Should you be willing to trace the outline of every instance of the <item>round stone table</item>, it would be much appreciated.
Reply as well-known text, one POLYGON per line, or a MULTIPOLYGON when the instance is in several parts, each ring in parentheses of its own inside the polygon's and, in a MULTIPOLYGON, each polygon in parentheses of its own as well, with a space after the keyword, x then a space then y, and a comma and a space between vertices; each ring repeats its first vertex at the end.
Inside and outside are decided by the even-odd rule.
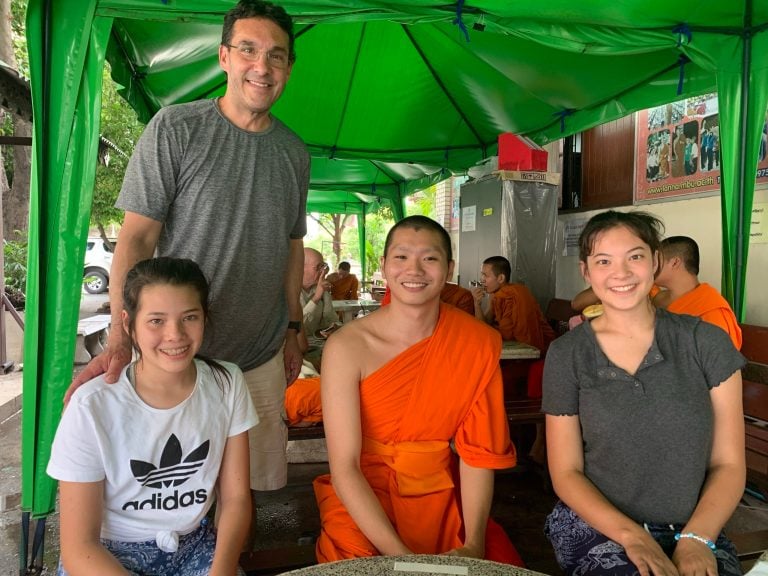
POLYGON ((483 560, 452 556, 430 555, 411 555, 407 556, 389 557, 385 556, 347 560, 308 567, 283 573, 292 576, 422 576, 428 575, 435 576, 449 575, 454 576, 546 576, 537 572, 509 565, 483 560))

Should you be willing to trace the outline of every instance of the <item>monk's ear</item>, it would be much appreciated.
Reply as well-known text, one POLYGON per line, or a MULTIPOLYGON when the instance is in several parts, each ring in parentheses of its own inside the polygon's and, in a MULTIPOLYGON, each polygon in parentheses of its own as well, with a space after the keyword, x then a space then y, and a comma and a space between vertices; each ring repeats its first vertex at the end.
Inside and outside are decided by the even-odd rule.
POLYGON ((382 274, 382 278, 386 279, 386 277, 384 273, 385 257, 381 255, 379 263, 379 268, 382 274))
POLYGON ((453 280, 454 271, 455 267, 455 262, 454 260, 450 260, 448 264, 448 269, 447 273, 446 282, 449 282, 453 280))

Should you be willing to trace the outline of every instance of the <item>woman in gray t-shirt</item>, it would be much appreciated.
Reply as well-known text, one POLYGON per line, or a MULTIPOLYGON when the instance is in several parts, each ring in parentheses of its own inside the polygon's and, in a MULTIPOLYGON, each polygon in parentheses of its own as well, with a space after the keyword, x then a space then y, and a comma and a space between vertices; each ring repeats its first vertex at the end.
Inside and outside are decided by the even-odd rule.
POLYGON ((543 407, 546 414, 549 467, 554 488, 561 500, 547 520, 546 529, 560 564, 567 574, 741 575, 734 548, 721 531, 740 499, 745 481, 744 439, 740 368, 746 363, 723 330, 695 318, 655 309, 648 298, 658 266, 661 222, 648 213, 607 211, 590 219, 580 237, 580 266, 583 275, 603 303, 604 315, 576 328, 553 343, 546 358, 543 407))

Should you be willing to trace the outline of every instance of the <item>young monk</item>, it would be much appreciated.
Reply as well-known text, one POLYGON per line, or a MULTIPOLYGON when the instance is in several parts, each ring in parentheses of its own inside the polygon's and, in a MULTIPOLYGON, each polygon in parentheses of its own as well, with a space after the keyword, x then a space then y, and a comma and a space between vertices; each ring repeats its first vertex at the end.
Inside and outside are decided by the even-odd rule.
POLYGON ((716 289, 704 282, 700 282, 698 277, 700 257, 698 244, 692 238, 685 236, 673 236, 662 240, 660 270, 656 278, 656 284, 667 289, 657 294, 653 301, 656 306, 678 314, 687 314, 698 317, 723 329, 729 336, 737 349, 741 349, 742 341, 742 333, 734 313, 728 303, 716 289))
POLYGON ((432 554, 447 553, 521 564, 519 557, 501 528, 489 519, 495 469, 513 467, 516 459, 507 428, 499 366, 501 341, 497 332, 462 311, 440 302, 440 292, 454 268, 449 235, 439 224, 420 215, 402 220, 388 232, 381 268, 391 290, 391 304, 344 326, 326 344, 322 369, 322 403, 331 474, 317 478, 314 483, 322 524, 316 552, 320 562, 375 555, 432 554))

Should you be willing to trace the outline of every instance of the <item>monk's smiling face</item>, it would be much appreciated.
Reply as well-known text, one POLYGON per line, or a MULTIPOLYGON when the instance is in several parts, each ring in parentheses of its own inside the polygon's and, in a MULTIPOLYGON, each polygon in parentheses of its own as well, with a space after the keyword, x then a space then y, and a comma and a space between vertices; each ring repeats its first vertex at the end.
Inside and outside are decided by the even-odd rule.
POLYGON ((436 232, 423 228, 418 230, 405 227, 394 231, 387 251, 381 262, 381 269, 391 291, 393 298, 411 304, 416 304, 439 298, 445 283, 453 274, 454 261, 449 261, 440 237, 436 232))

